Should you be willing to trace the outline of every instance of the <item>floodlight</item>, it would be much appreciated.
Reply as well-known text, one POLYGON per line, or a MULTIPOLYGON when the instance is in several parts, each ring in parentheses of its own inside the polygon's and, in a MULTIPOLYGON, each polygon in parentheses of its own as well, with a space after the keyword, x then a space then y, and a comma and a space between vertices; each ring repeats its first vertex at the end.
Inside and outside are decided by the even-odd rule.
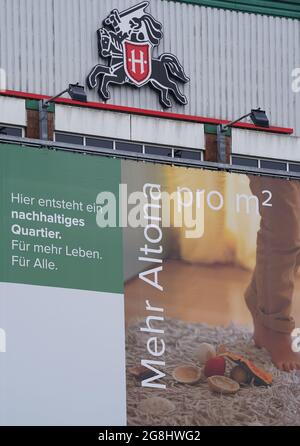
POLYGON ((40 139, 47 140, 48 138, 48 108, 49 104, 53 102, 58 98, 62 96, 63 94, 68 93, 72 99, 81 102, 87 102, 87 96, 85 91, 84 86, 79 85, 79 83, 74 84, 69 84, 68 88, 56 95, 47 100, 41 100, 39 104, 39 119, 40 135, 40 139))
POLYGON ((251 112, 250 117, 252 121, 255 126, 264 127, 269 127, 269 120, 264 110, 262 110, 259 108, 257 109, 252 109, 251 112))
POLYGON ((233 125, 248 117, 250 117, 253 123, 256 127, 269 128, 269 120, 267 116, 265 111, 260 108, 256 109, 252 109, 250 113, 248 113, 233 121, 229 123, 224 125, 222 124, 217 126, 217 136, 218 162, 222 163, 226 163, 226 140, 225 136, 226 132, 229 128, 233 127, 233 125))

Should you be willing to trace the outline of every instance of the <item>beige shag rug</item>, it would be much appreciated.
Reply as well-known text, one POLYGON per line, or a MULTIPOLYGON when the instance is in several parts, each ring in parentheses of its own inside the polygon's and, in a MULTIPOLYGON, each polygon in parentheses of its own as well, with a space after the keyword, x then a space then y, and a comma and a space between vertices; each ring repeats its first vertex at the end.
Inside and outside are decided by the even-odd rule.
MULTIPOLYGON (((128 372, 127 377, 127 412, 129 425, 206 426, 255 426, 300 425, 300 371, 289 373, 280 372, 271 363, 267 352, 256 348, 251 339, 251 333, 247 328, 231 325, 225 328, 221 327, 213 327, 202 324, 196 324, 170 319, 164 321, 165 333, 164 338, 166 345, 165 361, 166 365, 165 370, 166 376, 163 381, 167 386, 166 390, 141 387, 140 383, 128 372), (207 342, 217 346, 223 344, 227 346, 229 351, 242 355, 273 374, 274 382, 271 387, 244 386, 234 395, 222 395, 211 393, 204 377, 195 385, 180 384, 174 381, 172 374, 173 369, 178 365, 185 363, 199 365, 196 359, 197 346, 202 342, 207 342), (173 403, 160 411, 164 414, 151 414, 143 409, 145 405, 145 400, 156 396, 165 398, 173 403)), ((145 324, 141 322, 127 329, 127 362, 128 368, 140 364, 141 358, 150 358, 146 353, 146 343, 150 336, 139 331, 139 327, 145 324)))

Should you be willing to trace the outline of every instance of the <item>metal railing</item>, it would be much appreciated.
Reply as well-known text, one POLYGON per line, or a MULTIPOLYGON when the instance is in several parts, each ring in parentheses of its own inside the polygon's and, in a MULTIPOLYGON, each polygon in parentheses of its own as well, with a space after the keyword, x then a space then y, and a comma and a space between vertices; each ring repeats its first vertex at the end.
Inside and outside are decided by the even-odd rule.
POLYGON ((53 141, 48 141, 10 136, 0 134, 0 143, 15 144, 19 145, 24 148, 28 147, 40 149, 44 149, 70 152, 82 154, 87 154, 99 156, 107 156, 113 158, 119 158, 131 160, 187 167, 229 172, 277 177, 289 179, 300 179, 300 172, 292 172, 284 171, 232 165, 233 164, 224 164, 213 162, 176 158, 171 158, 167 156, 131 152, 127 151, 101 148, 64 143, 53 141))

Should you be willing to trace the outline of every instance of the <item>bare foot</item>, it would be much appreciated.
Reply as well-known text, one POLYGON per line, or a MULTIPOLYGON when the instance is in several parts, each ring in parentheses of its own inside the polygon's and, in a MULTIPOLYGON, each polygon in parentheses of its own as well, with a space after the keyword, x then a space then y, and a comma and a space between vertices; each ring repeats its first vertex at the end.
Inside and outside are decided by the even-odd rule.
POLYGON ((254 332, 253 337, 255 344, 258 348, 264 348, 268 351, 275 366, 280 370, 288 372, 296 369, 300 370, 300 353, 293 352, 292 347, 292 339, 290 335, 274 331, 265 327, 259 320, 254 309, 249 304, 247 297, 247 294, 254 291, 249 288, 246 292, 246 304, 252 316, 254 325, 254 332))
POLYGON ((292 341, 291 335, 274 331, 269 329, 264 326, 254 317, 254 333, 253 338, 255 343, 258 348, 265 348, 269 353, 271 355, 272 361, 277 368, 283 371, 289 372, 293 370, 300 369, 300 353, 294 353, 291 347, 292 341))

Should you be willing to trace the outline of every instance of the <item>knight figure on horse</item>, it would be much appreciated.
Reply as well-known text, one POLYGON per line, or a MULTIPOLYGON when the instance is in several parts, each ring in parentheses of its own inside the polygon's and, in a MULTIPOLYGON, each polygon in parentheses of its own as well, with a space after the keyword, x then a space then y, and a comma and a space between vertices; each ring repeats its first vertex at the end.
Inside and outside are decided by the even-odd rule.
POLYGON ((98 49, 100 57, 109 59, 109 65, 97 64, 90 73, 87 79, 87 84, 90 89, 96 88, 99 83, 98 92, 101 98, 105 100, 110 99, 109 84, 115 84, 120 85, 125 84, 140 87, 148 83, 159 92, 161 104, 165 107, 171 107, 171 101, 169 96, 170 92, 178 103, 187 104, 186 96, 181 93, 177 85, 170 76, 184 83, 188 82, 189 78, 185 75, 183 67, 173 54, 165 53, 157 58, 152 57, 152 49, 158 46, 163 37, 162 26, 152 15, 144 11, 149 2, 144 2, 120 13, 117 9, 112 11, 104 21, 103 26, 97 31, 98 37, 98 49))

